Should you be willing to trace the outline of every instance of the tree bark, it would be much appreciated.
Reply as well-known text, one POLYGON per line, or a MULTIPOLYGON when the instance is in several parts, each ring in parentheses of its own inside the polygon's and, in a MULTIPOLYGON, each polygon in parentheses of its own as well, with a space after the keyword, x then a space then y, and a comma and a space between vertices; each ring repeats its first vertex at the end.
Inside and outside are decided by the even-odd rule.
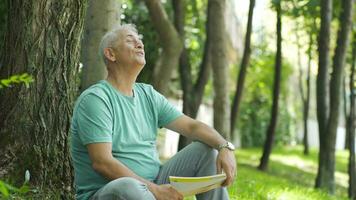
POLYGON ((230 134, 232 139, 233 140, 235 136, 235 127, 237 122, 239 109, 244 87, 244 82, 248 65, 249 65, 249 61, 251 52, 251 37, 252 29, 253 13, 255 4, 255 0, 250 0, 249 10, 248 17, 247 27, 245 39, 245 45, 242 60, 240 65, 240 69, 237 82, 236 85, 236 89, 231 110, 230 134))
MULTIPOLYGON (((181 81, 181 85, 183 92, 183 113, 193 118, 197 117, 198 110, 200 106, 204 92, 205 86, 208 80, 210 72, 210 68, 208 59, 210 59, 209 48, 209 35, 207 31, 207 38, 205 42, 204 52, 202 61, 200 65, 198 77, 195 83, 193 84, 192 76, 191 71, 191 64, 189 58, 188 53, 185 47, 184 47, 180 57, 179 64, 179 70, 181 81)), ((174 18, 174 23, 177 30, 181 37, 183 41, 185 37, 184 29, 185 7, 186 0, 173 0, 174 18)), ((191 142, 191 140, 181 135, 180 134, 178 146, 178 150, 181 150, 191 142)), ((208 17, 206 24, 207 28, 209 25, 209 19, 208 17)))
MULTIPOLYGON (((319 58, 317 80, 316 86, 317 86, 316 96, 317 106, 317 116, 319 131, 319 142, 320 150, 325 149, 324 145, 325 141, 324 136, 326 128, 328 113, 329 108, 327 103, 328 89, 327 87, 329 82, 328 79, 329 55, 330 41, 330 27, 332 16, 332 0, 325 0, 320 2, 320 16, 321 14, 320 29, 318 39, 318 46, 319 58)), ((318 171, 320 171, 321 163, 326 159, 322 153, 319 153, 318 159, 319 164, 318 171)), ((316 179, 315 187, 321 187, 321 180, 319 176, 316 179)))
POLYGON ((214 127, 221 135, 227 139, 230 139, 229 134, 230 133, 229 129, 230 125, 229 120, 230 116, 229 111, 229 104, 227 79, 228 75, 228 66, 226 41, 227 35, 225 25, 225 14, 226 0, 208 0, 208 13, 210 24, 208 28, 209 36, 210 34, 211 49, 210 53, 215 56, 212 60, 213 77, 213 81, 214 93, 215 93, 213 106, 214 110, 214 127))
POLYGON ((266 134, 266 140, 264 146, 263 152, 258 169, 265 171, 268 167, 268 165, 269 157, 271 153, 275 135, 275 129, 277 124, 278 112, 278 108, 280 88, 281 71, 282 65, 282 30, 281 7, 280 2, 279 0, 276 4, 277 18, 277 49, 275 61, 275 75, 274 80, 273 97, 273 101, 271 119, 266 134))
POLYGON ((100 80, 106 78, 107 74, 107 70, 102 58, 99 54, 99 47, 101 40, 105 33, 112 29, 116 25, 120 24, 120 0, 106 0, 105 3, 100 1, 92 0, 88 0, 88 6, 86 15, 84 28, 85 28, 82 42, 81 61, 83 65, 81 77, 80 89, 83 91, 90 86, 100 80))
POLYGON ((6 174, 0 174, 0 178, 12 176, 18 183, 23 183, 23 174, 27 168, 31 174, 30 183, 40 187, 45 186, 50 189, 59 190, 63 198, 69 197, 73 179, 69 155, 68 137, 73 101, 76 95, 77 84, 76 77, 78 73, 79 63, 80 38, 83 28, 83 23, 86 0, 67 1, 41 0, 9 0, 8 20, 4 50, 7 54, 0 57, 2 65, 0 75, 1 79, 20 72, 26 72, 32 75, 35 81, 28 88, 22 87, 0 89, 0 103, 1 115, 0 138, 2 138, 0 146, 0 161, 1 171, 6 174))
POLYGON ((342 3, 342 7, 340 16, 339 21, 340 27, 338 32, 337 43, 333 60, 333 70, 331 75, 330 86, 330 97, 329 95, 330 103, 330 109, 328 121, 327 126, 325 132, 322 136, 324 139, 324 145, 320 147, 320 151, 319 155, 325 159, 319 160, 319 164, 316 187, 326 189, 329 193, 333 194, 335 191, 334 172, 335 170, 335 153, 336 133, 338 124, 339 112, 339 108, 341 93, 342 81, 344 65, 345 61, 349 38, 349 33, 351 28, 352 20, 352 16, 353 0, 343 0, 342 3))
POLYGON ((150 17, 155 28, 156 29, 161 40, 161 44, 162 50, 153 72, 153 86, 160 92, 166 96, 168 92, 168 83, 171 77, 173 70, 178 67, 179 59, 181 52, 183 48, 183 43, 178 33, 173 24, 169 19, 164 9, 159 0, 145 0, 145 3, 149 11, 150 17))
POLYGON ((348 165, 349 181, 349 185, 348 192, 349 198, 355 200, 356 198, 356 175, 355 146, 355 130, 356 126, 355 122, 356 118, 356 113, 355 106, 356 96, 355 91, 356 93, 355 80, 355 74, 356 66, 355 62, 356 58, 356 32, 355 30, 353 31, 352 56, 351 70, 350 79, 350 83, 349 85, 351 94, 350 95, 350 112, 348 118, 347 135, 349 135, 348 145, 349 149, 349 161, 348 165))

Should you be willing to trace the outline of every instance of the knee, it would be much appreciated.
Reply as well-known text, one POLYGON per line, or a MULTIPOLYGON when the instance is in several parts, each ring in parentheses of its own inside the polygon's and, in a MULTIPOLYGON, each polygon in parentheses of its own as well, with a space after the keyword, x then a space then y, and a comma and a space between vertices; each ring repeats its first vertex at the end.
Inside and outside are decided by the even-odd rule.
POLYGON ((111 194, 120 198, 121 199, 141 199, 142 195, 148 190, 147 185, 133 178, 128 177, 124 177, 113 181, 109 183, 109 189, 111 194))
POLYGON ((201 154, 202 157, 203 155, 204 159, 216 160, 216 159, 218 152, 217 150, 213 148, 206 144, 199 142, 194 142, 194 146, 195 144, 197 149, 201 154))

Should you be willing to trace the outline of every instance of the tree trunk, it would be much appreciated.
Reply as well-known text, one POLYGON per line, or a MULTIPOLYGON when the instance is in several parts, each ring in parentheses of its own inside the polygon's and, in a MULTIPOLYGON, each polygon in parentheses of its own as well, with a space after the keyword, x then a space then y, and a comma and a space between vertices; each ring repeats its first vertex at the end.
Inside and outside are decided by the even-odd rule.
POLYGON ((246 76, 246 71, 249 64, 249 62, 251 51, 251 39, 252 27, 253 13, 255 4, 255 0, 250 0, 249 10, 248 17, 247 27, 245 39, 245 45, 242 60, 240 65, 240 69, 237 82, 236 89, 231 110, 230 134, 232 139, 233 140, 235 136, 235 127, 237 122, 239 109, 240 104, 243 92, 245 76, 246 76))
POLYGON ((330 97, 329 95, 330 103, 330 109, 327 127, 323 136, 324 138, 324 145, 320 147, 320 153, 324 159, 319 160, 319 164, 316 187, 326 189, 329 193, 333 194, 335 191, 334 173, 335 169, 335 151, 336 133, 338 124, 339 112, 339 108, 341 93, 342 82, 343 72, 346 54, 348 45, 349 37, 348 38, 351 27, 352 21, 352 16, 353 0, 343 0, 342 3, 342 7, 340 16, 339 21, 340 27, 338 32, 337 43, 333 60, 333 70, 331 75, 330 86, 330 97))
POLYGON ((230 126, 229 120, 230 116, 229 111, 228 84, 227 82, 228 72, 228 66, 226 42, 227 35, 225 25, 225 14, 226 0, 208 0, 208 16, 210 23, 207 31, 210 37, 211 47, 210 45, 211 50, 210 51, 211 55, 214 55, 214 59, 212 59, 213 78, 213 82, 214 92, 215 93, 213 106, 214 110, 214 127, 221 135, 227 139, 229 139, 229 124, 230 126))
POLYGON ((308 131, 308 121, 309 115, 310 97, 310 93, 311 87, 310 83, 311 75, 311 71, 312 51, 314 42, 313 37, 311 32, 310 34, 309 40, 308 55, 308 62, 306 84, 307 89, 306 94, 306 98, 304 102, 303 100, 304 107, 303 111, 304 125, 304 131, 303 140, 304 152, 303 150, 304 155, 308 155, 309 153, 308 131))
POLYGON ((355 29, 353 33, 352 56, 351 70, 350 79, 350 89, 351 93, 350 98, 350 113, 348 119, 347 134, 348 132, 349 138, 348 143, 350 156, 349 157, 348 171, 349 175, 349 186, 348 190, 349 198, 355 200, 356 198, 356 175, 355 146, 355 130, 356 126, 355 122, 356 118, 356 113, 355 106, 356 96, 355 92, 356 88, 354 84, 355 84, 355 74, 356 66, 355 62, 356 58, 356 32, 355 29))
MULTIPOLYGON (((317 89, 316 93, 317 107, 317 116, 319 131, 319 145, 320 151, 325 148, 325 140, 324 136, 326 131, 327 118, 329 109, 327 103, 328 89, 327 87, 329 82, 328 79, 329 55, 330 41, 330 27, 332 16, 332 0, 325 0, 320 2, 320 16, 321 14, 320 29, 318 39, 318 46, 319 58, 317 80, 317 89)), ((325 154, 319 153, 318 159, 319 164, 318 171, 322 170, 320 164, 326 159, 325 154)), ((315 187, 321 187, 321 179, 317 175, 315 187)))
POLYGON ((88 6, 86 15, 84 28, 85 28, 82 42, 81 61, 83 64, 81 79, 80 89, 83 91, 90 86, 100 80, 106 78, 107 74, 107 70, 102 58, 99 54, 99 46, 102 38, 106 32, 110 30, 116 25, 120 24, 120 0, 106 0, 105 3, 100 1, 92 0, 88 0, 88 6))
POLYGON ((1 60, 2 65, 0 77, 2 78, 18 72, 27 72, 32 75, 35 81, 27 88, 21 87, 1 89, 0 94, 1 123, 0 130, 0 138, 2 138, 0 146, 0 159, 1 173, 0 178, 9 177, 14 178, 19 183, 23 183, 23 174, 27 168, 31 174, 30 183, 40 187, 45 186, 60 192, 63 198, 70 194, 73 179, 69 155, 68 137, 73 101, 76 95, 77 84, 76 77, 78 73, 79 61, 80 38, 83 28, 84 11, 86 0, 67 1, 43 0, 8 0, 9 7, 8 12, 9 19, 4 48, 6 55, 2 55, 1 60))
MULTIPOLYGON (((299 92, 300 92, 303 109, 303 122, 304 132, 303 139, 304 153, 305 155, 309 153, 308 140, 308 132, 307 125, 308 115, 308 111, 306 105, 306 98, 307 98, 304 93, 304 87, 303 72, 301 60, 301 50, 300 37, 298 31, 300 29, 299 24, 297 19, 295 32, 296 32, 297 53, 298 67, 299 73, 298 77, 299 81, 299 92)), ((310 64, 311 60, 310 55, 308 55, 308 72, 307 76, 309 76, 310 64)), ((309 45, 308 54, 311 54, 310 53, 310 43, 309 45)), ((310 35, 310 39, 312 37, 311 33, 310 35)), ((308 82, 309 77, 307 77, 307 81, 308 82)), ((308 83, 307 83, 307 87, 308 87, 308 83)))
MULTIPOLYGON (((343 100, 343 106, 344 116, 346 123, 346 130, 349 125, 348 124, 348 108, 347 110, 348 105, 347 90, 347 85, 346 80, 347 74, 345 73, 343 77, 343 94, 342 92, 343 100)), ((349 149, 348 143, 349 139, 349 133, 347 130, 345 133, 345 142, 344 149, 347 150, 349 149)))
POLYGON ((265 171, 268 167, 268 165, 269 157, 271 153, 275 135, 275 129, 277 124, 278 112, 278 107, 280 88, 281 69, 282 65, 282 32, 281 7, 280 2, 279 0, 276 4, 277 18, 277 49, 275 61, 275 75, 274 80, 273 97, 273 101, 271 119, 266 134, 266 140, 264 145, 263 154, 261 158, 260 164, 258 168, 259 169, 265 171))
POLYGON ((170 80, 173 71, 178 67, 179 59, 181 52, 183 48, 183 43, 177 31, 172 23, 169 19, 164 9, 159 0, 145 0, 145 3, 149 11, 152 23, 157 31, 160 38, 162 50, 153 72, 153 86, 160 92, 166 96, 168 92, 168 84, 167 84, 170 80))
MULTIPOLYGON (((181 81, 181 85, 183 92, 183 113, 193 118, 197 117, 198 110, 200 106, 204 92, 205 86, 208 80, 210 72, 210 68, 208 59, 210 58, 209 49, 209 36, 207 31, 207 38, 205 44, 202 62, 201 62, 199 70, 198 78, 194 85, 193 84, 192 76, 191 71, 191 65, 187 51, 185 47, 184 47, 180 57, 179 64, 179 70, 181 81)), ((172 3, 173 3, 175 26, 183 41, 185 37, 184 29, 185 8, 185 0, 173 0, 172 3)), ((179 139, 178 150, 180 150, 189 144, 191 140, 181 135, 180 135, 179 139)), ((209 19, 207 19, 206 26, 209 26, 209 19)))

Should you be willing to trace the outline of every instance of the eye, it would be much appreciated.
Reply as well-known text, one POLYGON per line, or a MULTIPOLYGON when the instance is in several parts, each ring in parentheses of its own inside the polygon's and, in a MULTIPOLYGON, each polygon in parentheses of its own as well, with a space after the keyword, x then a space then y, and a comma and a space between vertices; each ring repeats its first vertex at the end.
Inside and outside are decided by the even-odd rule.
POLYGON ((135 42, 134 41, 133 39, 127 39, 126 42, 131 43, 135 42))

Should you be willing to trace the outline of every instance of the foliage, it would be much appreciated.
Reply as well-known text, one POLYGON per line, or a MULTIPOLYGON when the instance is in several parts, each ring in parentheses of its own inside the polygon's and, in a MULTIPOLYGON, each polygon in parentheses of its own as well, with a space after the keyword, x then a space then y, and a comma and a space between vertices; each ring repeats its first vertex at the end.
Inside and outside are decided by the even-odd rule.
POLYGON ((1 180, 0 181, 0 199, 1 197, 6 198, 15 197, 20 198, 20 197, 25 195, 26 194, 30 191, 29 187, 26 182, 19 188, 18 188, 7 183, 1 180))
MULTIPOLYGON (((243 147, 256 146, 262 146, 265 140, 265 135, 269 121, 272 103, 272 98, 274 74, 275 53, 268 49, 267 48, 267 44, 263 44, 253 47, 254 50, 251 56, 250 66, 247 70, 248 76, 246 76, 245 88, 241 104, 240 117, 238 120, 238 129, 241 136, 241 143, 243 147)), ((283 60, 281 83, 281 90, 279 106, 279 113, 276 134, 276 143, 285 143, 291 140, 293 133, 294 119, 290 112, 290 107, 296 106, 288 103, 288 96, 290 96, 290 87, 288 80, 292 73, 292 66, 285 60, 283 60)))
POLYGON ((22 73, 24 74, 13 75, 6 79, 0 79, 0 89, 4 88, 5 87, 11 87, 15 84, 19 84, 23 83, 28 88, 30 83, 34 81, 32 76, 26 73, 22 73))
POLYGON ((192 72, 193 78, 197 78, 201 61, 202 61, 204 51, 204 47, 206 38, 206 34, 205 25, 206 21, 207 1, 201 0, 196 0, 192 1, 189 1, 189 3, 186 3, 185 28, 184 26, 185 34, 185 46, 187 50, 189 59, 191 62, 192 72))
POLYGON ((29 170, 26 170, 25 173, 25 180, 21 187, 19 188, 16 187, 1 180, 0 181, 0 197, 7 198, 14 197, 19 198, 22 196, 23 196, 29 192, 30 190, 28 183, 30 179, 30 174, 29 170))

